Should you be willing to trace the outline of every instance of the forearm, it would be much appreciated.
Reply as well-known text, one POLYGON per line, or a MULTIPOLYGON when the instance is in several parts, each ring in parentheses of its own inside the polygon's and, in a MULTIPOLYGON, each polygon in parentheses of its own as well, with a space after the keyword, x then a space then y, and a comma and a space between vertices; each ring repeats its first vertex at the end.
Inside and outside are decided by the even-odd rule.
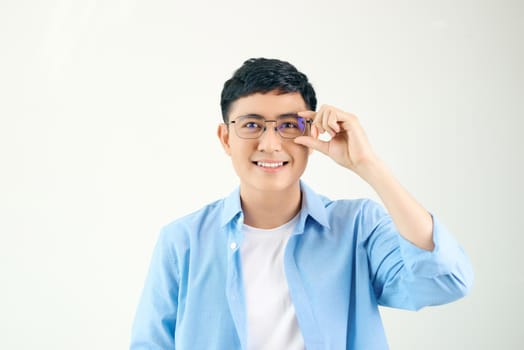
POLYGON ((323 105, 318 112, 306 111, 298 114, 307 118, 314 118, 310 136, 297 137, 294 142, 315 149, 327 155, 339 164, 356 173, 371 185, 381 198, 393 220, 396 227, 403 237, 422 249, 433 251, 434 247, 433 238, 433 224, 431 216, 398 182, 378 157, 376 157, 370 146, 366 136, 356 116, 328 105, 323 105), (326 131, 333 137, 328 141, 319 140, 318 136, 326 131))
POLYGON ((401 185, 382 161, 377 160, 359 168, 357 173, 367 182, 368 182, 377 193, 381 199, 390 215, 397 229, 404 238, 421 248, 430 251, 434 249, 433 236, 433 224, 431 216, 426 209, 419 204, 401 185))

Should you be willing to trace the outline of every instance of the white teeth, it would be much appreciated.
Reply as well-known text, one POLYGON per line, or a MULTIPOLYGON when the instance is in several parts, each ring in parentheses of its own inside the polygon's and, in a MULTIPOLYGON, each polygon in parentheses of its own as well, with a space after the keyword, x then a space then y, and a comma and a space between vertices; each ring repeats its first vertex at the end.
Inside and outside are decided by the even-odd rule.
POLYGON ((282 162, 273 162, 269 163, 265 162, 257 162, 257 165, 261 167, 274 168, 278 167, 283 166, 284 163, 282 162))

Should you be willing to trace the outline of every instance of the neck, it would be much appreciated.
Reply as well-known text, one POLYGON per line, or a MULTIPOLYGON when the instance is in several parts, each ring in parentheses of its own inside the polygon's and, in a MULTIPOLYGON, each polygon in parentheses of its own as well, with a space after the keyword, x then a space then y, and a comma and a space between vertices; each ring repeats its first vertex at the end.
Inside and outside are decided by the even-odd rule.
POLYGON ((241 203, 244 214, 244 223, 250 226, 258 228, 267 229, 278 227, 288 222, 300 211, 301 203, 301 195, 300 186, 297 182, 297 184, 285 190, 272 192, 266 191, 262 191, 241 185, 240 191, 241 203))

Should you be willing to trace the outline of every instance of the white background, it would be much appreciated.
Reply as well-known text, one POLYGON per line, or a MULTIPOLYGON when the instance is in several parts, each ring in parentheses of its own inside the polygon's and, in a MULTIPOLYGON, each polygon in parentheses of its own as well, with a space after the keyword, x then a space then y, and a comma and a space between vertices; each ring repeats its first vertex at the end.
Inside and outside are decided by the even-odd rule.
MULTIPOLYGON (((524 4, 520 1, 337 1, 193 1, 58 1, 0 0, 0 349, 127 349, 130 328, 159 227, 232 191, 238 180, 215 135, 220 118, 219 99, 222 85, 247 58, 264 56, 288 60, 308 75, 316 90, 320 104, 331 104, 358 115, 375 149, 414 196, 441 219, 468 252, 477 276, 471 295, 455 303, 414 312, 382 309, 391 349, 523 349, 522 323, 524 282, 521 259, 524 240, 519 226, 522 216, 523 178, 524 4)), ((316 191, 334 198, 378 197, 360 178, 315 152, 303 179, 316 191)))

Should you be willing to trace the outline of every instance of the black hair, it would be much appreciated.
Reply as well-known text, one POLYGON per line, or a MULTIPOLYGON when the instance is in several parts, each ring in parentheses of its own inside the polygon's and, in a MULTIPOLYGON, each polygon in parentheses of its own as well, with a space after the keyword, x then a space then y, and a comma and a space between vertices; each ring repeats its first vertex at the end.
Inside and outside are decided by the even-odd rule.
POLYGON ((223 89, 221 95, 221 109, 224 122, 228 122, 231 104, 238 99, 256 93, 267 93, 272 91, 276 91, 280 94, 299 92, 304 100, 308 109, 315 110, 317 102, 315 92, 306 75, 297 70, 293 65, 288 62, 276 59, 258 58, 252 58, 245 61, 241 67, 236 70, 231 78, 224 83, 223 89))

